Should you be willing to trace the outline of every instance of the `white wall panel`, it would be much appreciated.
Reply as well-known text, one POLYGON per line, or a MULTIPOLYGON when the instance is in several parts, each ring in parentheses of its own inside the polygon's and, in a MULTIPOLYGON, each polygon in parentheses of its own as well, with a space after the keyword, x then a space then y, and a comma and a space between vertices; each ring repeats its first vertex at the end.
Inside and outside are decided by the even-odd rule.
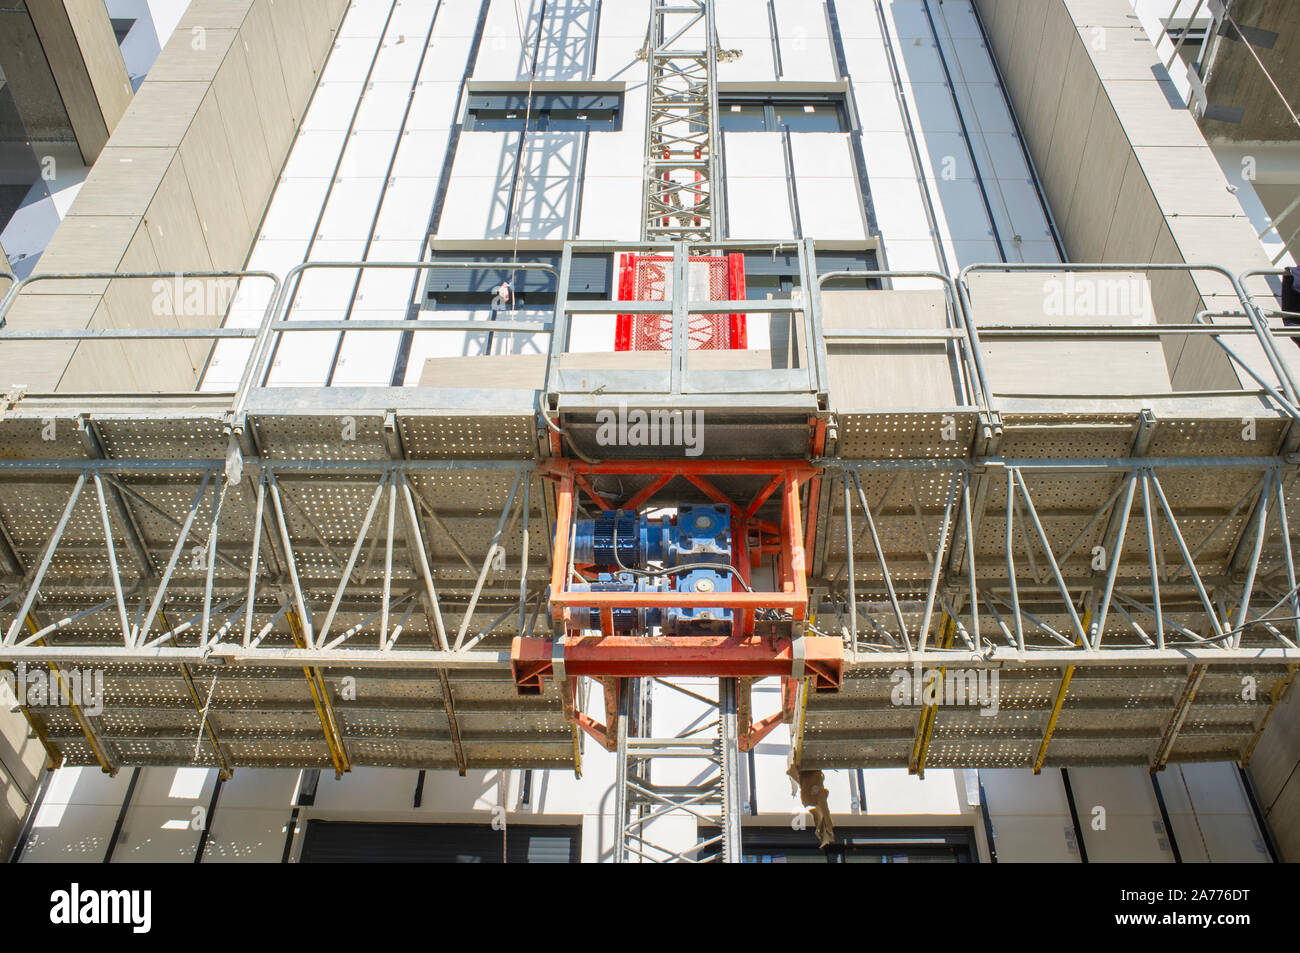
POLYGON ((767 0, 735 0, 735 2, 719 4, 716 15, 720 46, 724 49, 740 51, 740 58, 719 64, 718 75, 719 82, 759 82, 770 83, 776 79, 775 56, 767 0))
POLYGON ((924 3, 920 0, 886 0, 887 15, 890 19, 890 27, 896 37, 903 40, 910 41, 915 39, 930 40, 932 36, 926 16, 924 3))
POLYGON ((474 73, 474 80, 496 82, 528 81, 535 51, 537 59, 536 81, 586 80, 590 77, 596 53, 597 5, 595 0, 547 0, 545 18, 541 18, 542 0, 523 0, 516 6, 514 0, 493 0, 484 30, 482 45, 474 73))
POLYGON ((641 196, 641 177, 620 177, 594 176, 589 172, 584 185, 580 238, 636 241, 640 240, 641 196))
POLYGON ((849 177, 823 177, 804 174, 800 165, 796 162, 797 195, 800 212, 800 222, 804 235, 822 240, 853 241, 864 241, 867 234, 861 195, 856 179, 849 177))
POLYGON ((728 223, 731 237, 739 239, 780 239, 794 237, 793 215, 790 206, 787 178, 782 177, 729 177, 727 185, 728 223))
POLYGON ((1141 768, 1108 767, 1104 768, 1072 768, 1069 773, 1077 810, 1090 862, 1173 862, 1172 853, 1161 845, 1162 824, 1149 773, 1141 768))
POLYGON ((113 863, 193 863, 217 772, 201 768, 143 768, 141 772, 113 857, 113 863))
POLYGON ((785 177, 788 173, 782 136, 779 132, 727 132, 723 135, 728 179, 760 177, 785 177))
POLYGON ((317 131, 334 130, 347 131, 351 122, 353 113, 364 86, 363 81, 354 81, 321 83, 317 88, 304 130, 317 131))
POLYGON ((881 35, 878 18, 873 3, 836 0, 836 10, 841 36, 845 40, 867 38, 879 38, 881 35))
POLYGON ((1184 863, 1255 863, 1268 861, 1268 856, 1235 766, 1228 764, 1191 764, 1171 766, 1160 774, 1160 783, 1182 858, 1184 863))
MULTIPOLYGON (((383 242, 389 245, 392 253, 403 251, 398 245, 404 245, 405 252, 392 259, 402 261, 418 259, 423 248, 439 180, 435 177, 395 177, 386 190, 378 219, 375 224, 373 236, 375 243, 383 242)), ((371 247, 370 259, 378 259, 375 248, 371 247)))
POLYGON ((822 0, 775 0, 774 5, 781 58, 783 81, 828 82, 838 79, 835 63, 835 55, 829 32, 825 6, 822 0))
MULTIPOLYGON (((647 71, 646 63, 637 56, 645 46, 645 30, 643 25, 639 34, 624 35, 610 33, 603 24, 597 51, 596 70, 594 80, 604 82, 614 81, 645 84, 647 71)), ((610 19, 607 12, 603 20, 610 19)))
MULTIPOLYGON (((347 138, 346 124, 338 129, 301 129, 285 165, 268 209, 268 217, 277 213, 288 214, 300 212, 304 204, 301 198, 282 194, 282 190, 293 188, 296 181, 303 178, 323 178, 327 187, 347 138)), ((357 85, 352 87, 354 92, 359 92, 361 87, 357 85)), ((354 102, 345 107, 350 110, 354 102)), ((321 207, 318 200, 315 207, 321 207)))
POLYGON ((393 6, 390 0, 353 0, 339 32, 339 37, 378 37, 383 35, 385 22, 393 6))
POLYGON ((863 115, 865 129, 867 114, 875 111, 876 97, 880 97, 879 101, 894 104, 895 94, 889 62, 883 41, 878 36, 863 38, 844 37, 842 41, 844 46, 846 62, 854 84, 881 84, 881 88, 874 90, 875 95, 870 99, 861 103, 859 107, 863 115))
POLYGON ((854 71, 854 97, 857 104, 860 128, 867 140, 872 132, 902 133, 905 128, 898 106, 893 84, 887 79, 880 81, 858 82, 854 71))
MULTIPOLYGON (((421 131, 450 129, 458 118, 455 114, 459 85, 459 81, 422 79, 417 86, 404 127, 404 135, 409 136, 421 131)), ((429 157, 440 162, 442 157, 440 149, 437 155, 429 157)), ((432 56, 426 64, 426 72, 433 61, 432 56)))
MULTIPOLYGON (((318 88, 325 85, 334 86, 351 82, 356 83, 364 82, 377 44, 377 37, 340 36, 336 40, 323 70, 318 88)), ((350 20, 354 14, 349 14, 350 20)))
POLYGON ((1079 854, 1071 846, 1073 830, 1060 772, 1050 769, 1035 777, 1030 770, 1002 770, 980 770, 979 776, 984 788, 999 862, 1046 862, 1067 863, 1080 861, 1079 854))
POLYGON ((129 783, 130 771, 123 771, 113 778, 96 768, 63 768, 54 772, 49 786, 33 821, 30 837, 22 855, 22 862, 60 862, 95 863, 103 861, 129 783))
POLYGON ((445 128, 422 130, 408 130, 404 136, 393 170, 393 176, 398 182, 407 177, 421 178, 426 177, 437 178, 441 175, 442 166, 448 142, 449 130, 445 128))
POLYGON ((480 8, 480 0, 458 0, 454 2, 444 1, 438 14, 437 36, 444 37, 468 38, 475 36, 480 8))

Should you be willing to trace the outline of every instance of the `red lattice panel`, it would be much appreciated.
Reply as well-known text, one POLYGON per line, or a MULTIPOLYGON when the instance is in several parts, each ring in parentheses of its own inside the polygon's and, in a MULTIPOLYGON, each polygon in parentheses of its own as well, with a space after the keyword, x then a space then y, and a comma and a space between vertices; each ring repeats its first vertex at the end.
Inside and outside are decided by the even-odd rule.
MULTIPOLYGON (((691 300, 732 301, 745 300, 744 259, 743 253, 726 256, 693 256, 688 259, 690 268, 691 300)), ((624 254, 620 259, 619 299, 625 301, 667 301, 671 291, 673 256, 624 254)), ((699 314, 691 316, 688 328, 688 346, 690 350, 744 350, 747 346, 746 316, 742 314, 699 314)), ((629 314, 617 316, 615 351, 668 351, 672 345, 672 317, 664 314, 629 314)))

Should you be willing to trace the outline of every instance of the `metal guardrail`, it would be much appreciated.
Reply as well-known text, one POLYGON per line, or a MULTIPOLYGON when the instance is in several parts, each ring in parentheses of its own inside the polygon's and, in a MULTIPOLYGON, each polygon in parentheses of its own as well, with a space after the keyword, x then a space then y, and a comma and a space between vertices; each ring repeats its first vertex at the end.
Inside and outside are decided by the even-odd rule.
POLYGON ((916 344, 932 342, 953 343, 958 364, 964 372, 958 380, 972 407, 989 412, 989 389, 983 363, 983 357, 975 343, 978 339, 960 299, 956 283, 949 276, 929 271, 845 271, 823 273, 817 277, 817 301, 828 282, 847 279, 890 280, 898 278, 936 280, 942 285, 947 299, 949 328, 860 328, 827 330, 822 326, 823 340, 876 341, 897 344, 916 344))
POLYGON ((981 338, 1076 337, 1208 337, 1224 350, 1229 359, 1260 385, 1264 393, 1279 401, 1292 417, 1299 420, 1300 390, 1276 344, 1274 331, 1245 288, 1245 281, 1255 273, 1238 276, 1220 266, 1182 263, 1030 264, 991 263, 971 265, 963 268, 956 282, 978 354, 981 338), (977 327, 967 278, 974 273, 1029 273, 1058 274, 1125 273, 1187 273, 1189 277, 1199 272, 1217 274, 1228 281, 1242 306, 1242 312, 1200 311, 1194 316, 1192 324, 1157 323, 1150 325, 1026 325, 977 327), (1224 335, 1254 335, 1277 380, 1281 391, 1269 384, 1235 352, 1221 340, 1224 335), (1246 318, 1246 327, 1205 324, 1209 318, 1246 318))
MULTIPOLYGON (((703 393, 720 396, 736 392, 732 389, 694 386, 689 378, 691 350, 689 346, 689 323, 692 316, 706 314, 799 314, 811 357, 808 367, 788 370, 806 372, 798 375, 780 369, 743 371, 751 387, 745 393, 825 394, 825 349, 816 306, 807 296, 743 301, 692 301, 681 289, 690 289, 690 251, 686 242, 573 242, 565 244, 556 310, 556 322, 547 364, 546 394, 572 393, 576 389, 566 386, 561 368, 562 356, 571 352, 574 317, 632 314, 660 314, 672 317, 672 335, 666 379, 663 372, 612 369, 595 371, 601 379, 602 394, 661 393, 672 397, 703 393), (623 300, 574 301, 567 298, 573 253, 601 254, 636 253, 672 256, 672 300, 656 301, 623 300), (646 388, 646 383, 665 378, 667 388, 646 388)), ((773 252, 788 248, 796 251, 802 288, 810 288, 809 242, 728 241, 709 246, 710 256, 736 252, 773 252)))
MULTIPOLYGON (((1263 319, 1283 319, 1288 317, 1300 320, 1300 315, 1280 310, 1277 306, 1278 302, 1275 297, 1272 306, 1267 309, 1261 306, 1257 295, 1249 291, 1248 284, 1253 278, 1262 278, 1283 279, 1289 275, 1289 270, 1280 270, 1259 270, 1247 272, 1239 276, 1242 287, 1250 303, 1263 319)), ((1273 336, 1292 337, 1296 334, 1276 328, 1270 328, 1273 336)), ((1277 294, 1270 288, 1270 295, 1277 294)))
POLYGON ((295 321, 290 319, 294 299, 305 274, 314 270, 355 270, 359 277, 368 270, 400 270, 420 272, 445 269, 461 269, 495 271, 542 271, 555 275, 558 282, 563 280, 560 272, 550 265, 537 262, 502 263, 441 261, 431 262, 394 262, 386 261, 340 262, 302 262, 287 273, 266 320, 258 331, 255 342, 236 392, 233 411, 237 418, 245 412, 251 390, 266 385, 272 358, 284 335, 291 332, 318 331, 398 331, 420 332, 443 331, 522 331, 528 333, 549 333, 552 327, 545 322, 490 322, 427 320, 363 320, 295 321))
MULTIPOLYGON (((574 318, 635 313, 672 315, 673 331, 668 372, 652 372, 668 384, 663 395, 703 394, 720 397, 739 392, 727 387, 690 386, 689 318, 694 314, 798 314, 808 348, 806 367, 778 373, 762 370, 739 371, 757 383, 742 392, 826 395, 829 387, 826 350, 828 341, 849 340, 923 344, 952 342, 960 374, 960 385, 974 409, 996 411, 983 354, 984 340, 1048 338, 1208 337, 1287 414, 1300 421, 1300 389, 1277 344, 1277 337, 1300 338, 1300 330, 1271 328, 1268 321, 1285 315, 1262 305, 1245 287, 1252 278, 1280 276, 1281 272, 1251 272, 1238 276, 1216 265, 1128 263, 1088 264, 976 264, 964 268, 956 279, 930 271, 837 271, 818 276, 813 240, 779 243, 742 241, 721 243, 715 251, 795 251, 802 288, 815 288, 818 293, 771 300, 695 301, 678 292, 669 301, 571 300, 568 293, 574 253, 638 252, 672 255, 675 290, 689 289, 689 248, 683 243, 572 242, 565 245, 560 266, 540 262, 426 261, 306 262, 293 267, 282 279, 268 271, 116 272, 41 274, 18 280, 0 274, 9 284, 0 300, 0 347, 8 341, 252 340, 252 345, 231 404, 236 418, 246 411, 251 392, 266 385, 273 356, 285 335, 297 332, 401 331, 413 333, 491 331, 552 334, 547 354, 545 394, 566 393, 559 369, 560 358, 569 352, 574 318), (977 325, 968 279, 974 273, 1094 274, 1119 272, 1217 274, 1230 284, 1242 311, 1201 311, 1190 324, 1116 325, 1100 321, 1088 324, 977 325), (374 320, 293 320, 294 300, 305 278, 314 271, 352 270, 360 277, 366 271, 409 271, 420 273, 442 269, 541 271, 555 276, 557 285, 554 321, 374 320), (4 323, 18 301, 37 283, 58 281, 177 280, 264 280, 271 283, 271 295, 257 327, 11 328, 4 323), (887 281, 902 278, 930 279, 942 286, 949 303, 948 328, 861 328, 824 330, 820 292, 835 280, 860 279, 887 281), (1273 383, 1225 342, 1231 336, 1255 337, 1277 383, 1273 383), (1210 324, 1235 318, 1245 323, 1210 324)), ((601 393, 616 394, 637 372, 602 371, 608 384, 601 393)), ((627 392, 645 394, 644 381, 627 392)))
MULTIPOLYGON (((104 272, 35 274, 13 283, 0 298, 0 340, 64 340, 81 341, 104 340, 161 340, 170 338, 193 339, 251 338, 257 336, 258 328, 165 328, 161 327, 113 328, 12 329, 7 327, 8 314, 24 292, 38 283, 57 281, 102 281, 111 282, 120 280, 187 281, 231 280, 237 282, 250 279, 271 281, 272 289, 264 315, 263 324, 270 320, 272 306, 276 303, 281 286, 279 277, 268 271, 188 271, 184 272, 104 272)), ((234 301, 233 293, 221 310, 227 314, 234 301)))

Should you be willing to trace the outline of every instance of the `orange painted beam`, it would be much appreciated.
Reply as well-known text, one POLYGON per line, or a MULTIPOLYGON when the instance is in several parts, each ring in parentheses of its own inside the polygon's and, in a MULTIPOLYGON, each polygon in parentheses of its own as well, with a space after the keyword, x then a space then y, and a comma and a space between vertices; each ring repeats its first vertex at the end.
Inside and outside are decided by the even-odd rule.
MULTIPOLYGON (((569 676, 608 677, 698 676, 703 677, 771 677, 791 675, 794 658, 792 640, 737 636, 723 637, 570 636, 564 646, 564 667, 569 676)), ((547 639, 515 638, 512 645, 512 665, 518 690, 523 694, 539 694, 544 679, 553 677, 552 661, 553 643, 547 639)), ((836 637, 804 637, 804 671, 813 678, 815 691, 837 691, 843 679, 844 659, 842 641, 836 637)))

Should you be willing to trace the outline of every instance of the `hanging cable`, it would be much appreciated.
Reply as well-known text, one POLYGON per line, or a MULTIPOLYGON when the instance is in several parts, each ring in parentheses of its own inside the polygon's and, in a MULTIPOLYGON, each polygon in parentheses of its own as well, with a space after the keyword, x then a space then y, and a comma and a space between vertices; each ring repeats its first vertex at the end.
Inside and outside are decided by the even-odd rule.
POLYGON ((527 157, 527 147, 533 109, 533 97, 536 79, 541 38, 546 16, 546 0, 541 3, 536 41, 530 54, 524 32, 524 23, 518 0, 514 4, 521 47, 521 54, 529 64, 529 79, 524 120, 514 174, 514 187, 510 212, 510 223, 513 234, 512 270, 511 282, 507 286, 510 291, 511 311, 516 298, 514 292, 519 273, 519 259, 518 255, 520 238, 519 216, 522 206, 523 187, 525 183, 522 173, 527 157))

